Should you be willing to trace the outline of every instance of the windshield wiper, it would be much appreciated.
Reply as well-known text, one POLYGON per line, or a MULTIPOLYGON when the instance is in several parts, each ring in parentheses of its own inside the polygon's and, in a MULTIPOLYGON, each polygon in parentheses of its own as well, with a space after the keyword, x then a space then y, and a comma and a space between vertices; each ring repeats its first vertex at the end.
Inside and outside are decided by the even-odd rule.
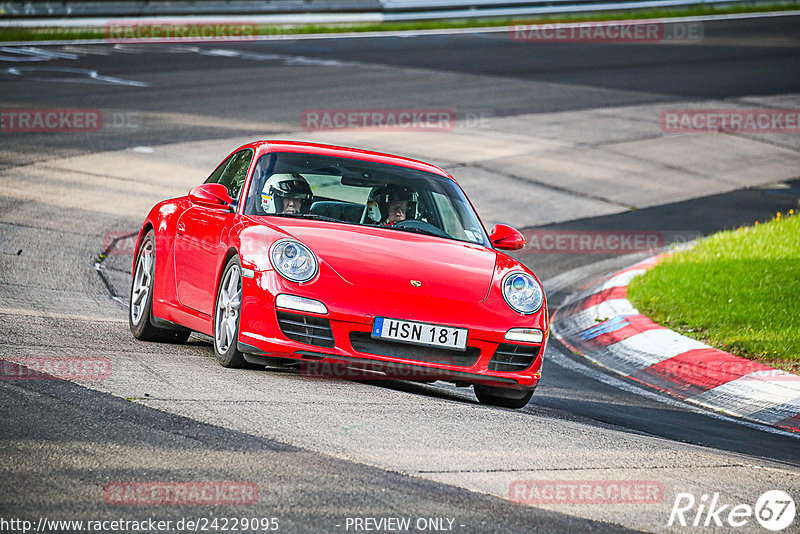
MULTIPOLYGON (((406 227, 388 226, 384 228, 386 228, 399 231, 403 231, 417 233, 439 237, 446 237, 441 233, 437 233, 432 231, 417 227, 406 227)), ((451 238, 448 235, 447 238, 451 238)))
POLYGON ((317 220, 335 222, 346 222, 335 218, 330 217, 317 214, 303 213, 277 213, 268 215, 273 216, 289 217, 298 218, 303 218, 317 220))

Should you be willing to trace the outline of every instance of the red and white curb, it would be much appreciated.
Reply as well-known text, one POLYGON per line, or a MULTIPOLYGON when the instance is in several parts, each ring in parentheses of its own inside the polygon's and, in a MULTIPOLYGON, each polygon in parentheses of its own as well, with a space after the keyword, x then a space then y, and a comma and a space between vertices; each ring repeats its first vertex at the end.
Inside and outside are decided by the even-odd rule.
POLYGON ((607 369, 691 403, 753 421, 800 433, 800 376, 724 352, 661 326, 638 312, 627 299, 627 289, 631 280, 656 265, 666 254, 662 254, 643 261, 594 283, 570 298, 554 315, 551 322, 551 331, 565 346, 607 369))

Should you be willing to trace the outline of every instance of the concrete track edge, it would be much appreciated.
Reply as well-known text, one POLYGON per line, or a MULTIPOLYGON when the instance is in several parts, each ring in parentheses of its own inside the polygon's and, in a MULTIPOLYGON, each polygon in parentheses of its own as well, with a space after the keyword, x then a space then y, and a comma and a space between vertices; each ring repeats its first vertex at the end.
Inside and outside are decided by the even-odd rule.
POLYGON ((663 327, 638 312, 627 299, 627 289, 632 279, 653 267, 668 253, 663 253, 638 262, 620 271, 616 271, 588 284, 580 291, 567 298, 551 319, 551 332, 558 340, 575 353, 615 373, 684 401, 749 421, 789 431, 800 437, 800 377, 717 349, 663 327))

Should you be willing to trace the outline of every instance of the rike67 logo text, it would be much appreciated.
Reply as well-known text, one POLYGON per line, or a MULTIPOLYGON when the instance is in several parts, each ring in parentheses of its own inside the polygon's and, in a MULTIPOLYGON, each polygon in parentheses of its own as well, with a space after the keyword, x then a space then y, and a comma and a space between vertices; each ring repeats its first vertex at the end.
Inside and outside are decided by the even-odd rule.
POLYGON ((784 491, 772 490, 766 492, 759 497, 753 507, 748 504, 725 504, 720 497, 720 493, 715 493, 711 496, 703 493, 698 500, 692 493, 677 493, 667 525, 667 526, 698 527, 723 527, 736 528, 748 525, 754 517, 763 528, 773 531, 781 531, 793 523, 796 514, 795 503, 791 496, 784 491))

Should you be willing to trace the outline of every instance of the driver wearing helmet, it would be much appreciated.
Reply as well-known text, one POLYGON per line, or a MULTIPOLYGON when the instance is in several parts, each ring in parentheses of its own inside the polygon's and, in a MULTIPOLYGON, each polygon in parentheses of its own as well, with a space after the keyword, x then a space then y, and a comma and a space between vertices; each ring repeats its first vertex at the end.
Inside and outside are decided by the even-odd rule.
POLYGON ((391 226, 406 220, 408 218, 414 218, 416 211, 416 206, 417 194, 411 190, 402 186, 389 184, 376 189, 371 193, 368 202, 368 208, 367 217, 370 222, 384 225, 391 226))
POLYGON ((313 195, 309 185, 303 176, 297 173, 289 174, 274 174, 264 184, 261 194, 261 206, 266 214, 287 214, 308 213, 313 195))

